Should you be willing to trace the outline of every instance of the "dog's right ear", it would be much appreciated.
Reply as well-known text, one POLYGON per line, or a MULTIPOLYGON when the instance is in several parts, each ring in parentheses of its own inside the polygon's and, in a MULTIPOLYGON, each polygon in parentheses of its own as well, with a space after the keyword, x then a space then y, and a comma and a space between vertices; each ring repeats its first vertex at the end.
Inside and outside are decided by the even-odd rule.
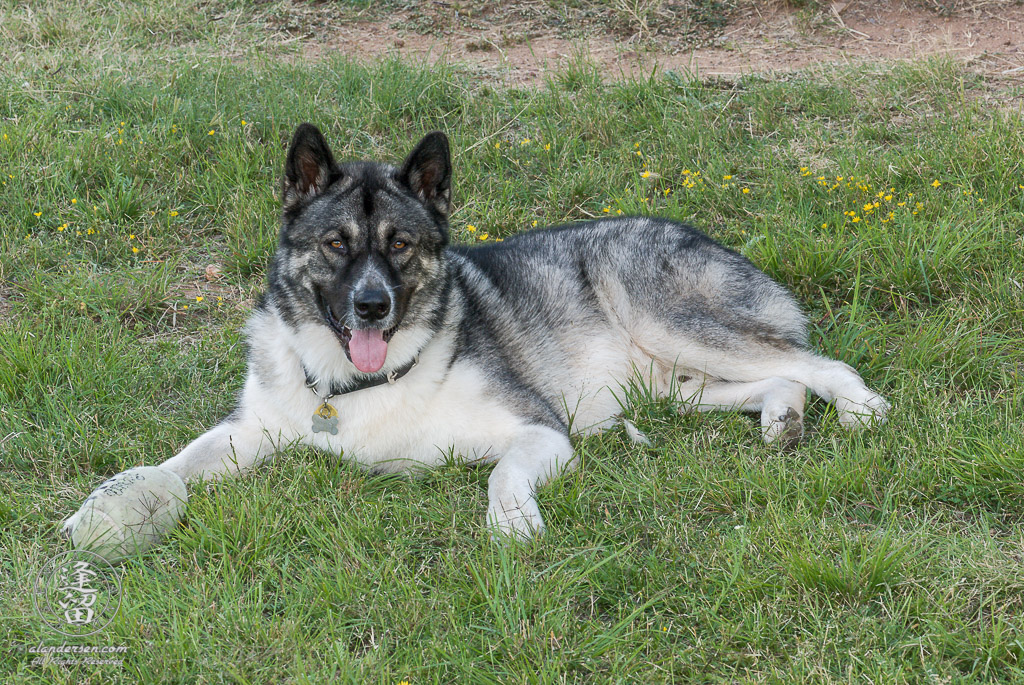
POLYGON ((282 202, 285 210, 291 209, 322 192, 330 185, 337 170, 332 153, 319 129, 312 124, 303 123, 295 131, 287 155, 282 183, 282 202))

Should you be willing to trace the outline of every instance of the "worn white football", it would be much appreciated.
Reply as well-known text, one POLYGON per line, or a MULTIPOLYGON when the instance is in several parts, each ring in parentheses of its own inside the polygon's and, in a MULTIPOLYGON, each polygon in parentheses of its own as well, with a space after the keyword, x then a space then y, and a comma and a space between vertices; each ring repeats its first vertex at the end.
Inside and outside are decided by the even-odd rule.
POLYGON ((159 542, 179 521, 185 509, 188 494, 183 480, 171 470, 153 466, 145 466, 131 469, 115 475, 100 485, 84 502, 78 511, 65 521, 63 528, 75 547, 93 552, 112 562, 145 550, 159 542))

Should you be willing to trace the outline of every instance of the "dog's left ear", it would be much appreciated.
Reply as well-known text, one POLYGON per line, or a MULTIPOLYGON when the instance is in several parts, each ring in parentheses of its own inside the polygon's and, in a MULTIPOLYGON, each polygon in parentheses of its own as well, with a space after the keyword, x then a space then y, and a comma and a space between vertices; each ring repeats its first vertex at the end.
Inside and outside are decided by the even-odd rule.
POLYGON ((406 184, 421 201, 437 210, 446 219, 451 209, 451 165, 448 139, 443 132, 435 131, 426 135, 413 150, 405 161, 399 175, 399 180, 406 184))

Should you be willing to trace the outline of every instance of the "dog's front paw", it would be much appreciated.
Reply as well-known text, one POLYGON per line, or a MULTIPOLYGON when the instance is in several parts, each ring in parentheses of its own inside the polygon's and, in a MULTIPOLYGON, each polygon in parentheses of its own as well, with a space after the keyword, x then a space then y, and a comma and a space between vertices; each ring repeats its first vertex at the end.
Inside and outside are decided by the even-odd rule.
POLYGON ((522 502, 491 502, 488 508, 487 522, 492 532, 492 539, 497 542, 508 539, 524 541, 541 534, 545 526, 535 499, 531 496, 522 502))
POLYGON ((137 552, 141 552, 159 542, 167 531, 179 522, 187 499, 187 491, 181 478, 170 470, 158 467, 138 467, 118 474, 103 483, 87 498, 78 511, 64 522, 62 531, 72 542, 75 547, 89 550, 112 562, 137 552))
POLYGON ((881 424, 885 422, 891 404, 880 395, 865 389, 864 396, 853 399, 839 397, 835 399, 835 405, 838 412, 840 424, 846 428, 857 428, 881 424))

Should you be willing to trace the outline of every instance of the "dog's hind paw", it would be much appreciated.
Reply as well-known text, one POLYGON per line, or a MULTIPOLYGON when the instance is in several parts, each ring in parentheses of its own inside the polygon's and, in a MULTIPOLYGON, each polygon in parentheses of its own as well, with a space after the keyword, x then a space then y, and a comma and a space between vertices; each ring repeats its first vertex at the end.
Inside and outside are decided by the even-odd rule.
POLYGON ((880 395, 869 390, 865 390, 865 395, 857 400, 841 397, 837 397, 834 402, 838 413, 840 423, 843 427, 852 429, 881 424, 885 422, 890 406, 889 402, 880 395))
POLYGON ((542 533, 545 526, 538 507, 534 498, 531 497, 523 503, 509 504, 504 504, 500 502, 492 502, 488 508, 487 517, 487 523, 491 531, 491 537, 493 541, 500 543, 507 540, 526 541, 542 533))
POLYGON ((785 448, 796 447, 803 435, 803 417, 795 408, 791 407, 783 414, 773 418, 763 426, 763 436, 766 443, 779 445, 785 448))
POLYGON ((632 443, 647 446, 652 444, 645 434, 641 431, 628 419, 622 418, 621 421, 627 435, 632 443))

